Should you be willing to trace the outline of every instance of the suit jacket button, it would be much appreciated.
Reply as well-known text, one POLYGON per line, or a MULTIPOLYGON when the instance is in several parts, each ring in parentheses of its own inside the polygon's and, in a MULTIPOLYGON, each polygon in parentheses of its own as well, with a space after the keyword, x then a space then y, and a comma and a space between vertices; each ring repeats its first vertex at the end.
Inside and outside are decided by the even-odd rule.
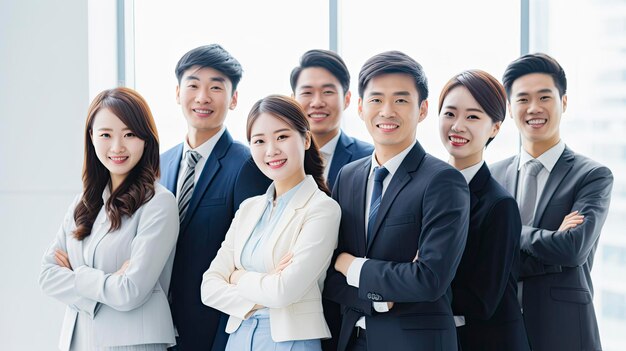
POLYGON ((372 299, 372 293, 367 293, 367 297, 368 299, 372 299))

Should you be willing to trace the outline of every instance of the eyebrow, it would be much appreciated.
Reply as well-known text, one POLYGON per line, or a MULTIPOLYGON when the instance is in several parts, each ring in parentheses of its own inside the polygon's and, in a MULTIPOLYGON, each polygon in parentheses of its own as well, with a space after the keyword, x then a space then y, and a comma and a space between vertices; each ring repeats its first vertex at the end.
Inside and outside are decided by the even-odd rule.
MULTIPOLYGON (((411 94, 410 92, 406 91, 398 91, 391 94, 394 96, 410 96, 411 94)), ((368 96, 376 96, 385 95, 381 92, 379 92, 373 91, 369 93, 368 96)))
MULTIPOLYGON (((211 77, 209 80, 213 82, 219 82, 223 83, 227 80, 225 78, 221 77, 211 77)), ((188 80, 193 80, 200 81, 200 77, 199 79, 198 77, 193 75, 190 75, 186 77, 185 80, 190 81, 188 80)))
MULTIPOLYGON (((468 111, 475 112, 484 113, 484 111, 478 108, 469 108, 465 110, 468 111)), ((447 109, 459 110, 458 109, 458 108, 454 106, 450 105, 447 105, 442 108, 447 109)))
MULTIPOLYGON (((328 84, 324 84, 320 87, 325 88, 332 88, 337 89, 337 87, 335 84, 331 83, 326 83, 328 84)), ((315 87, 311 85, 302 85, 304 86, 300 86, 299 89, 311 89, 315 87)))
MULTIPOLYGON (((293 129, 287 128, 283 128, 278 130, 277 130, 272 133, 275 134, 276 134, 284 132, 290 131, 293 129)), ((258 133, 253 135, 252 134, 251 138, 259 136, 263 136, 265 134, 263 133, 258 133)))
MULTIPOLYGON (((112 128, 108 128, 104 127, 106 128, 100 128, 96 130, 98 131, 113 131, 113 129, 112 128)), ((126 127, 122 129, 122 131, 131 130, 130 128, 126 127)))
MULTIPOLYGON (((538 93, 543 94, 548 93, 553 94, 553 92, 551 89, 545 88, 537 91, 535 92, 538 93)), ((527 96, 531 94, 527 92, 521 92, 515 95, 518 97, 521 96, 527 96)))

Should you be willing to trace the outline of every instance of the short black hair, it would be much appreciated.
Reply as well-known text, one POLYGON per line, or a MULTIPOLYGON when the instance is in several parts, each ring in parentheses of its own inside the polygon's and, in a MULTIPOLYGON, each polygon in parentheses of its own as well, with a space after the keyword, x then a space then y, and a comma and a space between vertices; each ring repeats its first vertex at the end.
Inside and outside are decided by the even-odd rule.
POLYGON ((409 56, 399 51, 388 51, 376 55, 367 60, 361 69, 359 76, 358 89, 359 97, 363 99, 364 90, 371 79, 380 75, 397 73, 410 75, 414 80, 419 97, 419 104, 428 98, 428 84, 426 76, 421 65, 409 56))
POLYGON ((185 71, 194 66, 199 66, 202 68, 211 68, 216 70, 228 77, 232 84, 232 90, 231 94, 234 94, 241 79, 243 71, 240 62, 218 44, 211 44, 209 45, 201 46, 191 50, 181 57, 176 66, 175 72, 179 85, 185 71))
POLYGON ((308 51, 301 56, 299 65, 293 69, 290 76, 290 81, 292 90, 295 94, 298 79, 300 74, 304 69, 312 67, 318 67, 323 68, 330 72, 340 83, 343 89, 344 96, 348 92, 350 84, 350 75, 347 66, 341 57, 335 52, 327 50, 314 49, 308 51))
POLYGON ((506 69, 502 80, 508 99, 510 99, 511 87, 515 80, 525 75, 535 73, 542 73, 550 75, 552 77, 561 97, 566 94, 567 86, 567 81, 565 73, 560 64, 552 57, 544 53, 535 53, 533 54, 527 54, 520 57, 509 64, 506 69))

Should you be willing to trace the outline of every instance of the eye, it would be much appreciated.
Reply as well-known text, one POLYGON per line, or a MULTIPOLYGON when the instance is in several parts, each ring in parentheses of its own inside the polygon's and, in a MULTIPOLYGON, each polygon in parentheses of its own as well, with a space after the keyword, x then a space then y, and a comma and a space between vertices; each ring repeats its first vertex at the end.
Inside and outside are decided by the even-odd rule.
POLYGON ((288 138, 290 136, 286 135, 279 135, 277 138, 277 140, 284 140, 288 138))
POLYGON ((265 142, 261 139, 256 139, 252 141, 252 144, 262 144, 265 142))
POLYGON ((196 84, 190 84, 186 87, 194 89, 198 87, 197 86, 196 84))
POLYGON ((540 99, 540 100, 545 101, 551 99, 551 96, 542 96, 540 99))
POLYGON ((474 115, 470 115, 466 117, 468 118, 467 119, 477 120, 480 119, 478 116, 474 115))
POLYGON ((335 92, 331 90, 326 90, 328 91, 324 91, 323 94, 326 95, 331 95, 335 94, 335 92))
POLYGON ((217 91, 222 90, 222 87, 218 86, 213 86, 212 85, 211 90, 215 90, 217 91))
POLYGON ((524 103, 528 101, 529 100, 525 98, 521 98, 516 101, 519 103, 524 103))
POLYGON ((130 138, 135 137, 136 137, 136 134, 132 132, 129 132, 125 134, 124 137, 130 138))
POLYGON ((381 99, 375 98, 373 98, 369 100, 369 103, 380 103, 382 102, 381 99))
POLYGON ((409 102, 405 99, 401 98, 398 99, 397 98, 395 102, 398 103, 402 104, 407 103, 409 102))
POLYGON ((442 116, 451 118, 455 116, 454 115, 453 113, 449 111, 446 111, 442 113, 442 116))
POLYGON ((110 138, 110 134, 108 133, 101 133, 100 136, 102 138, 110 138))
POLYGON ((300 95, 302 96, 306 96, 311 95, 311 92, 307 91, 304 91, 300 92, 300 95))

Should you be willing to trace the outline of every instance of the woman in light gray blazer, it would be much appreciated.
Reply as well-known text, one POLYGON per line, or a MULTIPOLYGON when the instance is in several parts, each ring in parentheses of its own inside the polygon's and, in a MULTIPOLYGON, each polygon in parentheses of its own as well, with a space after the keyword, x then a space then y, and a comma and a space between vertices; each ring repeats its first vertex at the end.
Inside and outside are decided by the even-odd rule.
POLYGON ((85 131, 85 158, 83 170, 83 191, 72 203, 52 244, 44 254, 39 280, 42 291, 67 305, 59 346, 60 350, 164 350, 175 343, 174 331, 167 298, 174 249, 179 229, 178 208, 174 196, 155 181, 159 175, 159 148, 157 130, 151 113, 144 99, 134 91, 125 87, 103 91, 94 100, 89 109, 85 131))

